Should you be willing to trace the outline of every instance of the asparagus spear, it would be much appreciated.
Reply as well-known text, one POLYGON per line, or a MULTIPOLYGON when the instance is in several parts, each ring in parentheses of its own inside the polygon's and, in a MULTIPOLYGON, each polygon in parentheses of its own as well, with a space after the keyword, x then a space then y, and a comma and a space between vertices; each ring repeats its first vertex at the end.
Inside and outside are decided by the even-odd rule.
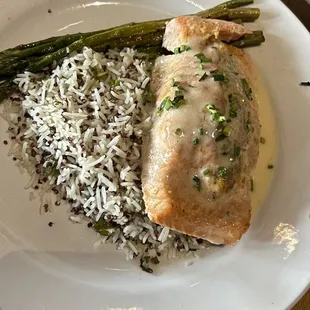
POLYGON ((248 35, 243 36, 242 38, 238 40, 231 43, 233 46, 240 48, 248 47, 260 45, 261 43, 265 42, 265 38, 262 31, 253 31, 253 33, 248 35))
POLYGON ((236 8, 248 5, 254 3, 254 0, 231 0, 218 5, 211 9, 209 10, 214 10, 229 9, 236 8))

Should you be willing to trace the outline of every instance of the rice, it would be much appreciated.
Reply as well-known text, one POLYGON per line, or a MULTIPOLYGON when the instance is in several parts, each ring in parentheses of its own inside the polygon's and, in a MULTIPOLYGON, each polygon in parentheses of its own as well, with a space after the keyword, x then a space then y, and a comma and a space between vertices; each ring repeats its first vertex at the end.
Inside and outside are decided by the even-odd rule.
MULTIPOLYGON (((162 227, 151 222, 146 215, 142 198, 140 158, 143 134, 151 127, 151 119, 149 115, 148 86, 150 82, 150 63, 144 55, 140 55, 134 49, 126 48, 121 51, 111 50, 105 54, 99 54, 86 47, 81 53, 71 55, 51 71, 40 74, 25 72, 16 77, 15 82, 18 86, 22 98, 15 96, 5 103, 2 116, 8 121, 10 137, 14 139, 10 154, 18 159, 18 164, 25 168, 32 177, 27 187, 40 187, 42 192, 53 191, 57 196, 57 205, 60 199, 67 199, 72 205, 72 211, 77 215, 69 217, 72 222, 81 223, 77 214, 83 214, 95 223, 95 228, 104 223, 105 229, 99 231, 105 235, 96 242, 96 246, 102 243, 114 243, 118 249, 123 249, 127 259, 142 256, 141 267, 150 271, 146 266, 149 262, 150 250, 160 257, 164 252, 173 258, 178 255, 204 248, 207 243, 162 227)), ((40 195, 47 210, 45 195, 40 195)))

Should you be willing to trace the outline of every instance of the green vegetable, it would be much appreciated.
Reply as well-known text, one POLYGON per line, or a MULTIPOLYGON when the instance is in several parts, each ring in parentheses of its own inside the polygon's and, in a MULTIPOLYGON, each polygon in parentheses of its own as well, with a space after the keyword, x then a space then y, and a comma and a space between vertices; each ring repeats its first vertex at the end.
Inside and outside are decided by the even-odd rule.
POLYGON ((194 138, 192 142, 194 144, 192 145, 196 145, 195 146, 199 144, 200 141, 199 138, 195 137, 197 138, 194 138))
POLYGON ((177 136, 181 136, 183 133, 183 132, 181 128, 177 128, 175 131, 175 133, 177 136))
POLYGON ((202 53, 197 53, 199 54, 195 54, 195 57, 199 59, 200 61, 200 63, 208 63, 212 62, 212 59, 207 57, 202 53))
POLYGON ((104 236, 106 236, 110 235, 110 232, 107 230, 111 228, 111 226, 110 224, 106 222, 104 218, 100 218, 93 226, 93 227, 95 230, 95 231, 104 236))
MULTIPOLYGON (((70 53, 75 52, 79 52, 85 45, 97 51, 104 52, 111 48, 134 47, 139 51, 147 53, 150 57, 154 58, 165 52, 161 47, 163 36, 166 24, 170 19, 164 19, 164 20, 135 23, 131 23, 103 30, 85 33, 79 33, 49 38, 44 40, 21 45, 5 50, 0 53, 0 79, 0 101, 4 99, 17 88, 13 81, 14 77, 18 74, 26 70, 34 72, 38 72, 56 62, 60 61, 70 53)), ((259 9, 248 8, 234 9, 248 4, 253 2, 249 0, 233 0, 217 6, 214 8, 200 12, 195 15, 205 18, 231 20, 254 21, 259 17, 260 13, 259 9)), ((246 47, 260 44, 264 41, 263 34, 254 34, 252 35, 247 35, 236 42, 236 46, 246 47)), ((188 50, 188 46, 180 46, 180 52, 188 50)))
POLYGON ((230 93, 228 97, 230 105, 229 110, 229 116, 233 118, 236 118, 237 116, 238 105, 238 101, 237 97, 231 94, 230 93))
POLYGON ((206 72, 204 72, 202 76, 199 78, 199 82, 205 80, 208 76, 206 72))
POLYGON ((230 161, 234 161, 236 160, 239 155, 240 157, 241 148, 238 146, 234 145, 233 154, 231 158, 230 157, 230 161))
POLYGON ((200 193, 201 189, 201 183, 200 179, 196 174, 193 178, 193 184, 194 188, 196 188, 200 193))
POLYGON ((246 79, 241 79, 243 89, 246 95, 249 100, 253 100, 252 93, 252 89, 250 88, 248 83, 246 79))
POLYGON ((203 134, 203 129, 201 126, 198 130, 198 133, 201 137, 203 134))
POLYGON ((265 38, 262 32, 260 31, 253 31, 252 34, 249 34, 245 35, 241 38, 240 39, 233 42, 230 44, 232 45, 239 48, 251 47, 252 46, 257 46, 265 42, 265 38))
POLYGON ((218 110, 215 106, 214 104, 210 104, 206 105, 206 110, 211 114, 211 118, 212 120, 222 122, 226 120, 225 116, 221 115, 218 111, 218 110))
POLYGON ((181 46, 174 49, 174 54, 179 54, 183 52, 187 51, 191 49, 190 47, 185 45, 181 45, 181 46))
POLYGON ((60 173, 58 169, 57 168, 57 162, 52 163, 50 162, 49 162, 44 169, 44 175, 47 177, 57 177, 60 173))
POLYGON ((254 182, 253 178, 251 178, 250 183, 250 188, 251 192, 254 192, 254 182))
POLYGON ((219 178, 226 179, 228 178, 228 169, 225 167, 220 166, 220 167, 217 168, 217 175, 219 178))
POLYGON ((203 175, 208 176, 210 173, 210 169, 206 169, 203 171, 203 175))

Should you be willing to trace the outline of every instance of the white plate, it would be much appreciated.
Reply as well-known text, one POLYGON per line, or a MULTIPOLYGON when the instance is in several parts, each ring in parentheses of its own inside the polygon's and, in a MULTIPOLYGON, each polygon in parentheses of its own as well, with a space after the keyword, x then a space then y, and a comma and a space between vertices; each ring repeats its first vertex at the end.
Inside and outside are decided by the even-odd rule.
MULTIPOLYGON (((141 272, 135 263, 125 261, 122 255, 110 248, 94 250, 95 235, 84 226, 70 225, 63 209, 59 208, 53 213, 42 216, 38 215, 38 202, 30 202, 24 186, 28 180, 27 176, 22 176, 7 155, 7 147, 0 147, 1 186, 0 191, 0 304, 1 310, 124 309, 172 310, 181 309, 227 309, 250 310, 286 309, 293 305, 310 284, 310 137, 309 133, 310 99, 310 88, 300 87, 299 82, 310 79, 309 57, 310 53, 310 35, 293 15, 279 0, 261 0, 256 2, 262 11, 262 16, 255 28, 263 28, 268 41, 260 47, 251 49, 250 53, 258 67, 267 86, 275 112, 279 137, 279 156, 270 193, 254 220, 250 230, 235 248, 213 248, 191 266, 185 267, 183 261, 176 261, 165 264, 157 274, 151 275, 141 272), (46 224, 52 220, 57 224, 52 229, 46 224)), ((138 0, 110 2, 81 2, 85 0, 1 0, 0 5, 0 50, 20 43, 59 34, 97 29, 132 21, 153 19, 195 12, 200 8, 212 6, 220 2, 215 0, 168 0, 138 0)), ((0 141, 6 139, 6 125, 0 121, 0 141)))

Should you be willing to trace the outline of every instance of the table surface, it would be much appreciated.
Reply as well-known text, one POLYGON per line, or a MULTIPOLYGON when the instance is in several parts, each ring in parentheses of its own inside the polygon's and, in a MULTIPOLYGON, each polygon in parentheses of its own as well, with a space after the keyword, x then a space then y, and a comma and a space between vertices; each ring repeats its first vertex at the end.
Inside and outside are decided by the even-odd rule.
MULTIPOLYGON (((286 4, 293 12, 303 23, 310 32, 310 5, 304 0, 282 0, 282 2, 286 4)), ((310 289, 308 292, 293 309, 294 310, 310 310, 310 289)))

